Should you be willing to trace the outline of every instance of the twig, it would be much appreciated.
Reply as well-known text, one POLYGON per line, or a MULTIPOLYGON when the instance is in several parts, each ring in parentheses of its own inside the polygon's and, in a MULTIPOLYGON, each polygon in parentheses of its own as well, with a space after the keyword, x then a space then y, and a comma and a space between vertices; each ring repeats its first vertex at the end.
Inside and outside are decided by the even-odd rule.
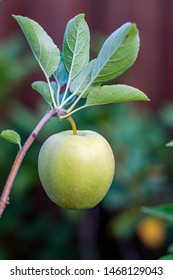
POLYGON ((0 199, 0 217, 1 217, 7 205, 8 203, 9 205, 9 195, 14 182, 16 176, 20 166, 26 153, 34 141, 36 137, 40 131, 47 121, 49 121, 51 117, 56 116, 60 116, 58 115, 62 112, 58 112, 58 110, 54 109, 52 109, 44 115, 44 116, 37 125, 26 141, 23 146, 19 151, 16 157, 11 169, 5 185, 1 196, 0 199))

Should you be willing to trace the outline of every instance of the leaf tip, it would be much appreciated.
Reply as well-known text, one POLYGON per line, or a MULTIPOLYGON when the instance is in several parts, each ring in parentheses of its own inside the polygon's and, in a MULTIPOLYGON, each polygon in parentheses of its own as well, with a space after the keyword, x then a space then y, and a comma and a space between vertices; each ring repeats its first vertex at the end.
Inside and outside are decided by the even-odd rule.
POLYGON ((8 129, 6 130, 1 131, 0 136, 4 139, 12 143, 20 145, 19 146, 20 149, 21 147, 21 138, 19 134, 15 131, 13 130, 8 129))
POLYGON ((12 18, 14 18, 17 22, 18 15, 16 15, 12 14, 12 18))
POLYGON ((166 144, 165 143, 165 147, 173 147, 173 140, 171 141, 166 144))
POLYGON ((139 98, 140 99, 135 101, 142 101, 147 102, 151 101, 146 94, 142 93, 144 94, 139 98))
POLYGON ((136 23, 132 23, 133 28, 138 30, 138 28, 136 23))
POLYGON ((134 30, 138 30, 136 23, 130 22, 131 21, 124 23, 120 28, 124 27, 127 28, 134 30))
POLYGON ((83 13, 81 13, 76 16, 82 19, 86 18, 85 17, 85 14, 83 13))
POLYGON ((149 99, 147 95, 144 96, 146 96, 145 101, 151 101, 150 98, 149 99))
POLYGON ((83 20, 84 20, 85 16, 85 14, 83 13, 81 13, 77 15, 68 22, 73 22, 75 20, 79 21, 79 22, 83 20))
POLYGON ((37 82, 35 82, 31 83, 32 90, 33 88, 35 91, 35 86, 37 82))
POLYGON ((18 18, 22 17, 20 15, 16 15, 12 14, 12 16, 17 22, 18 18))

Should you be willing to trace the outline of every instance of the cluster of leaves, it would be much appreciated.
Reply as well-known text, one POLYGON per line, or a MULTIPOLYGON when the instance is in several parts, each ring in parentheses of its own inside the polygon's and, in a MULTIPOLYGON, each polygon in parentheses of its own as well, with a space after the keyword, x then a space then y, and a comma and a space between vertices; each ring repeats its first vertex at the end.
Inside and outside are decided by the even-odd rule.
MULTIPOLYGON (((96 59, 89 61, 90 45, 90 34, 88 26, 84 18, 84 14, 79 14, 69 21, 66 28, 64 36, 62 53, 48 35, 38 23, 26 17, 18 16, 14 16, 26 37, 34 55, 45 76, 46 81, 37 81, 32 84, 32 88, 42 95, 43 98, 47 101, 51 108, 55 108, 58 110, 65 109, 65 115, 63 110, 63 115, 60 114, 59 118, 65 118, 70 115, 79 110, 90 106, 106 104, 117 102, 132 101, 140 100, 145 101, 149 100, 147 96, 139 90, 133 87, 121 84, 113 85, 106 85, 107 82, 116 78, 134 64, 139 50, 139 34, 135 24, 127 23, 122 26, 109 36, 103 45, 96 59), (75 109, 81 98, 86 98, 85 104, 75 109)), ((9 130, 0 134, 2 137, 12 142, 20 145, 19 136, 13 131, 9 130), (17 137, 15 142, 14 134, 17 137)))
POLYGON ((50 106, 59 109, 68 107, 66 115, 71 114, 77 110, 73 110, 76 105, 81 98, 86 98, 86 102, 83 108, 88 106, 111 103, 124 101, 141 100, 147 101, 148 99, 146 95, 137 89, 124 85, 104 85, 109 81, 116 78, 129 68, 135 62, 139 48, 139 36, 138 31, 135 25, 131 23, 126 23, 113 33, 104 43, 96 59, 89 61, 90 43, 90 34, 89 29, 83 14, 79 14, 69 21, 66 28, 64 36, 62 52, 56 47, 52 40, 38 23, 28 18, 20 16, 14 16, 22 29, 39 64, 46 78, 47 82, 39 81, 33 83, 31 86, 43 96, 50 106), (65 87, 64 91, 61 90, 65 87), (72 103, 70 107, 68 105, 72 103))

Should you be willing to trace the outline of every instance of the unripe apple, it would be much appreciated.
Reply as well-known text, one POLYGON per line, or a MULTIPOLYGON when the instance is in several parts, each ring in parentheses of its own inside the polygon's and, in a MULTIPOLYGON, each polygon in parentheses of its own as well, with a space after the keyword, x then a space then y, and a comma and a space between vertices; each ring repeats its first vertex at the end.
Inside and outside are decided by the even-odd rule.
POLYGON ((40 151, 38 161, 38 170, 40 179, 44 189, 50 199, 61 207, 71 209, 85 209, 94 207, 102 200, 108 191, 113 179, 115 167, 114 156, 111 148, 107 141, 98 133, 91 131, 78 131, 77 135, 73 135, 73 131, 64 131, 53 135, 48 138, 43 145, 40 151))

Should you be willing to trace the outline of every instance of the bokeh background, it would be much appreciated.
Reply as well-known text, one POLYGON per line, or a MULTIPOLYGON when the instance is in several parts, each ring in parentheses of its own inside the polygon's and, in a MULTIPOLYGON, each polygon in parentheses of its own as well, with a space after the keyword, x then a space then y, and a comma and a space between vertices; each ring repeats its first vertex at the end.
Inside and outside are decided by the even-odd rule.
MULTIPOLYGON (((52 203, 45 194, 39 181, 37 170, 37 159, 40 147, 46 138, 52 134, 69 128, 67 121, 59 122, 53 119, 45 126, 28 152, 16 179, 11 195, 9 205, 0 221, 0 259, 157 259, 166 254, 168 248, 173 241, 173 226, 170 222, 144 214, 141 207, 158 205, 164 203, 173 203, 173 149, 164 147, 166 143, 170 141, 173 136, 173 37, 173 1, 151 0, 94 0, 32 0, 28 1, 16 0, 0 0, 0 131, 7 128, 16 130, 22 137, 22 143, 26 140, 32 130, 48 108, 41 98, 31 88, 32 82, 43 78, 23 35, 19 27, 12 17, 12 14, 27 16, 39 22, 61 50, 64 31, 68 20, 80 13, 84 13, 91 32, 91 57, 95 57, 107 36, 125 22, 131 21, 136 23, 140 32, 141 46, 138 58, 134 66, 115 81, 134 86, 145 92, 152 101, 145 104, 141 102, 111 105, 96 107, 76 113, 74 117, 79 129, 89 129, 97 131, 108 140, 114 151, 116 162, 116 175, 108 195, 98 206, 91 210, 71 211, 61 209, 52 203)), ((17 147, 0 139, 0 190, 2 190, 11 166, 17 152, 17 147)))

